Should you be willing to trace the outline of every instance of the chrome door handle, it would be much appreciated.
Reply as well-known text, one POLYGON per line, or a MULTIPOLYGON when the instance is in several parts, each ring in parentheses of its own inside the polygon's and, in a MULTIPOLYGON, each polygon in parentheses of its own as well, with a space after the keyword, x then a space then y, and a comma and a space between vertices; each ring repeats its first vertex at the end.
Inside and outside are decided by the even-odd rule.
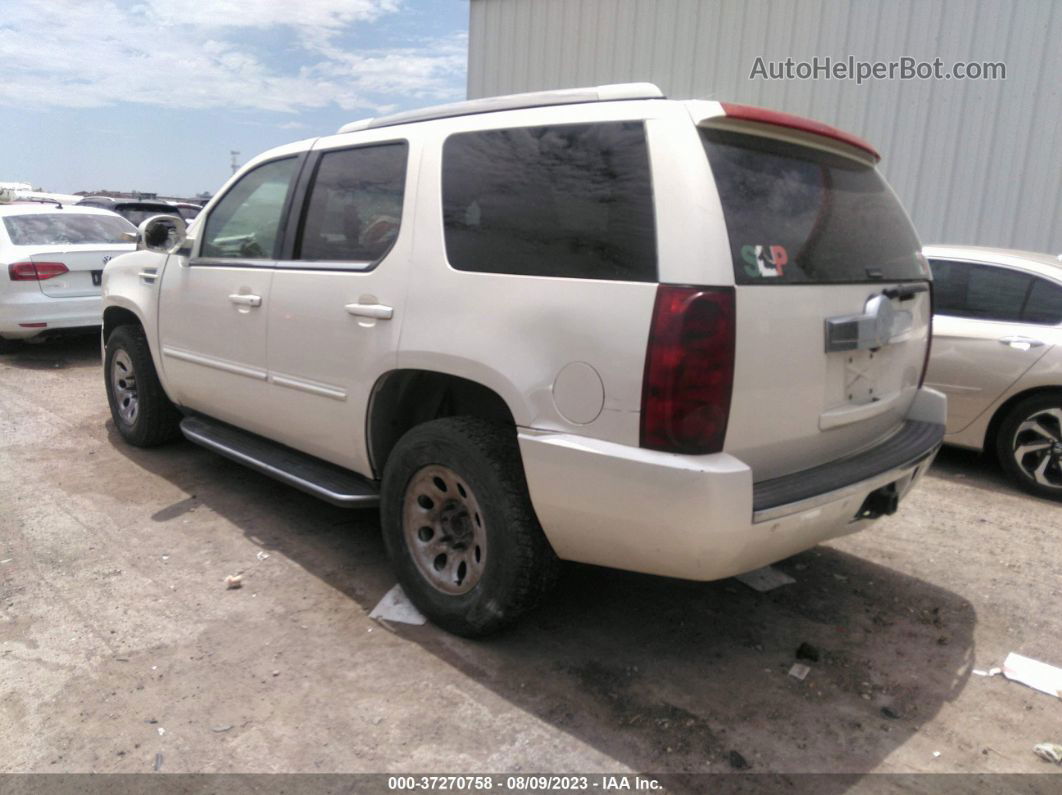
POLYGON ((1040 347, 1045 344, 1042 340, 1017 335, 1000 338, 998 342, 1016 349, 1026 351, 1030 349, 1040 347))
POLYGON ((390 320, 393 316, 393 307, 380 304, 370 304, 352 303, 345 306, 346 311, 353 316, 372 318, 384 320, 390 320))
POLYGON ((156 281, 158 276, 157 271, 151 270, 144 270, 139 272, 138 277, 139 275, 140 280, 146 284, 154 284, 156 281))
POLYGON ((231 303, 244 306, 257 307, 261 305, 262 301, 261 297, 257 295, 245 294, 230 294, 228 297, 231 303))

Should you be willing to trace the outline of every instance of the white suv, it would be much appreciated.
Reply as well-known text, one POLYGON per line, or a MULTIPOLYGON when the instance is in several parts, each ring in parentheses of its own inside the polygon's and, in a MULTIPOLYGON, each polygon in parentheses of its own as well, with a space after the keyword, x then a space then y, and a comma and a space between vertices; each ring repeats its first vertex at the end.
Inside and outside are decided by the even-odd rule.
MULTIPOLYGON (((921 384, 929 340, 929 274, 910 221, 875 167, 877 153, 855 137, 806 119, 713 101, 666 101, 654 86, 636 84, 495 98, 353 123, 336 134, 274 149, 246 164, 202 211, 193 232, 167 251, 159 243, 109 263, 104 276, 105 377, 114 423, 133 445, 156 445, 180 432, 189 439, 341 506, 379 506, 387 548, 410 599, 437 624, 462 635, 484 634, 516 618, 550 585, 557 558, 705 581, 756 569, 891 512, 940 447, 946 400, 921 384)), ((143 239, 165 240, 150 219, 140 227, 143 239)))

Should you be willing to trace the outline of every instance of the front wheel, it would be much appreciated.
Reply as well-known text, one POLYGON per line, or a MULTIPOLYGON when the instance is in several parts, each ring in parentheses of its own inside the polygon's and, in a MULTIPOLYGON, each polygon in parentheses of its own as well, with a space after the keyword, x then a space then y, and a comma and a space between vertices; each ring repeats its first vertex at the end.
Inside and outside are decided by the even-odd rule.
POLYGON ((996 440, 997 454, 1004 471, 1024 489, 1036 495, 1062 500, 1062 391, 1031 396, 1015 405, 1000 424, 996 440))
POLYGON ((387 460, 381 492, 381 517, 385 543, 401 585, 417 608, 439 626, 458 635, 473 637, 495 632, 530 610, 556 578, 558 564, 531 507, 513 427, 474 418, 460 417, 432 421, 411 429, 398 443, 387 460))
POLYGON ((127 442, 137 447, 153 447, 178 437, 179 413, 166 396, 159 381, 146 338, 138 327, 123 324, 107 338, 104 372, 107 396, 113 420, 118 431, 127 442))

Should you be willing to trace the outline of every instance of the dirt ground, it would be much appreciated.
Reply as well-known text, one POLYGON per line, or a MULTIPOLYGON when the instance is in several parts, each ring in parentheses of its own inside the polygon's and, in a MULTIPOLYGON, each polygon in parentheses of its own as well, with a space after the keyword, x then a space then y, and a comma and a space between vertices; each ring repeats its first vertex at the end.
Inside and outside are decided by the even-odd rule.
POLYGON ((996 467, 969 453, 948 449, 900 512, 863 533, 821 546, 777 565, 797 582, 761 594, 736 581, 692 583, 571 565, 550 600, 516 629, 486 641, 463 641, 428 626, 384 625, 367 615, 395 582, 384 556, 375 512, 344 512, 185 442, 146 452, 123 445, 110 423, 94 337, 48 342, 0 359, 0 772, 494 772, 732 772, 736 750, 752 772, 1062 772, 1032 754, 1036 742, 1062 742, 1062 702, 1004 678, 972 676, 971 669, 998 666, 1011 650, 1062 666, 1062 505, 1026 496, 1007 485, 996 467), (802 642, 821 653, 804 682, 787 675, 802 642), (226 591, 224 578, 241 571, 245 587, 226 591))

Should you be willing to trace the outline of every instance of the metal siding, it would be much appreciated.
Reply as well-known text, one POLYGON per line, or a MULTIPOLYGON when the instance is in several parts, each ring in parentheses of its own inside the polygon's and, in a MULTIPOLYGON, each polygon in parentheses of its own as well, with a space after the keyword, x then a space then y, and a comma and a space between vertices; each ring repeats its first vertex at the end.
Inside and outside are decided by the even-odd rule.
POLYGON ((636 80, 655 82, 670 96, 724 99, 776 108, 831 123, 869 139, 883 152, 883 169, 906 206, 925 242, 980 244, 1062 252, 1062 93, 1058 88, 1062 71, 1062 4, 1049 0, 938 0, 894 0, 792 0, 782 3, 765 0, 470 0, 468 97, 636 80), (768 81, 748 79, 755 58, 807 60, 816 55, 838 58, 850 55, 857 59, 889 61, 907 54, 921 60, 1005 61, 1007 81, 871 81, 859 86, 852 80, 768 81))

